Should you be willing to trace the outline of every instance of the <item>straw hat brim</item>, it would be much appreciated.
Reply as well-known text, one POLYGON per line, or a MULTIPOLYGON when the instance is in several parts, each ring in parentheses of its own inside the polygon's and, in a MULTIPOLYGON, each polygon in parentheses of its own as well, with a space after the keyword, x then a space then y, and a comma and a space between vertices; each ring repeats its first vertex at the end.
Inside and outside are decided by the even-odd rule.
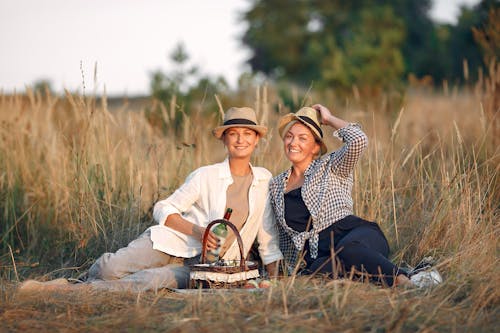
POLYGON ((267 127, 258 125, 238 124, 230 124, 232 125, 227 125, 216 127, 212 132, 215 137, 219 139, 221 139, 222 136, 225 130, 230 128, 237 127, 249 128, 255 131, 262 137, 266 136, 268 130, 267 127))
POLYGON ((283 139, 286 132, 290 128, 287 128, 289 124, 293 121, 297 121, 309 128, 312 133, 317 140, 320 146, 321 155, 324 155, 328 150, 326 145, 320 135, 318 131, 313 126, 294 114, 295 113, 289 113, 281 118, 280 122, 278 127, 281 138, 283 139))

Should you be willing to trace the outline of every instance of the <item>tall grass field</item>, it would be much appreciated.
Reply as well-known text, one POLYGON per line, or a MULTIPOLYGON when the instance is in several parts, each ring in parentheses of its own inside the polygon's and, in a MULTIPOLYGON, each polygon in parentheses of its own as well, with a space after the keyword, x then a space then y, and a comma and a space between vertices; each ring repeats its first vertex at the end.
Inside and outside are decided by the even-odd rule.
MULTIPOLYGON (((356 214, 379 223, 389 239, 393 261, 413 265, 425 256, 433 256, 444 279, 442 285, 426 290, 383 288, 369 283, 288 276, 269 290, 254 292, 239 291, 185 294, 168 291, 132 293, 86 291, 16 294, 16 284, 30 278, 43 281, 59 277, 78 277, 104 252, 114 251, 125 245, 152 224, 152 205, 173 192, 194 168, 223 160, 225 153, 222 143, 211 136, 211 131, 222 119, 214 95, 187 106, 174 99, 169 103, 146 101, 138 106, 125 100, 111 105, 106 97, 67 93, 61 96, 45 92, 0 95, 0 332, 48 331, 71 332, 157 332, 218 332, 321 332, 325 331, 372 332, 497 332, 500 325, 499 292, 500 132, 500 68, 493 66, 487 76, 479 82, 460 88, 411 87, 403 94, 390 93, 375 97, 361 97, 355 89, 348 97, 338 97, 334 91, 304 92, 291 88, 286 99, 272 86, 257 86, 242 92, 220 96, 221 107, 250 106, 256 109, 260 120, 271 128, 267 139, 260 142, 252 163, 268 168, 274 175, 289 167, 276 129, 277 119, 284 114, 314 103, 324 104, 343 119, 361 124, 369 139, 369 146, 356 168, 353 194, 356 214)), ((327 130, 326 141, 330 151, 341 146, 327 130)))

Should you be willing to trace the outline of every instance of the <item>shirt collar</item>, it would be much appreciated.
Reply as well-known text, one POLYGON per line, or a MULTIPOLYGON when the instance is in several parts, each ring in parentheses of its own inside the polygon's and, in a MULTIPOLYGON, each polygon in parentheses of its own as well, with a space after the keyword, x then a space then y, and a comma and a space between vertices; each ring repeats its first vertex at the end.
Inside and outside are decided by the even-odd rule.
MULTIPOLYGON (((219 178, 228 178, 232 179, 232 177, 229 164, 229 159, 226 157, 224 161, 221 163, 221 167, 219 171, 219 178)), ((258 172, 258 170, 253 167, 251 163, 249 163, 254 180, 258 181, 267 179, 266 178, 266 176, 262 173, 258 172)))
MULTIPOLYGON (((312 161, 306 169, 304 173, 304 176, 308 176, 312 173, 314 172, 315 165, 316 165, 318 160, 316 159, 312 161)), ((284 173, 284 179, 288 179, 293 169, 293 166, 289 166, 291 167, 285 172, 284 173)))
POLYGON ((230 170, 229 161, 227 157, 221 164, 220 162, 219 174, 219 178, 226 179, 224 178, 228 178, 232 179, 231 173, 230 170))
POLYGON ((310 175, 310 174, 314 172, 315 166, 316 165, 318 160, 316 159, 314 160, 313 160, 307 168, 304 173, 304 177, 305 175, 306 177, 310 175))

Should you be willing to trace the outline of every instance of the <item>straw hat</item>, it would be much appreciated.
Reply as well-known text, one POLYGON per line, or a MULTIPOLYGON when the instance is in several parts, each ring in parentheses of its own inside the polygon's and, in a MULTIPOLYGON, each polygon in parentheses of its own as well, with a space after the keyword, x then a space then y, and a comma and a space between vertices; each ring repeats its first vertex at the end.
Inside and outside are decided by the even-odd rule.
POLYGON ((215 128, 212 132, 216 138, 221 139, 222 135, 226 129, 233 127, 242 127, 249 128, 255 131, 262 137, 266 135, 267 131, 267 127, 258 125, 256 116, 255 112, 252 108, 248 107, 232 107, 225 112, 224 118, 223 125, 215 128))
POLYGON ((291 126, 297 122, 299 122, 308 127, 311 131, 320 145, 321 151, 321 156, 327 152, 327 148, 323 140, 323 133, 321 129, 321 124, 320 120, 321 116, 318 111, 310 107, 304 107, 295 113, 290 113, 284 116, 279 120, 279 124, 278 128, 280 136, 283 139, 285 135, 291 127, 291 126))

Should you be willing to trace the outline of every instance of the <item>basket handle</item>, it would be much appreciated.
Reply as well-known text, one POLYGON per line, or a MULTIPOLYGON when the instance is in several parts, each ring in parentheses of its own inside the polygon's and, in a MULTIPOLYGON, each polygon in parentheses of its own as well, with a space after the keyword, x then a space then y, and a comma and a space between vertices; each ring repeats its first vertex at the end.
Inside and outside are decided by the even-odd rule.
POLYGON ((246 260, 244 256, 243 249, 243 243, 240 235, 237 228, 232 223, 227 220, 223 219, 218 219, 209 223, 206 228, 203 237, 202 247, 201 264, 205 264, 207 248, 206 246, 207 244, 208 235, 212 226, 216 224, 222 223, 231 228, 235 235, 239 246, 240 254, 240 266, 242 270, 246 269, 246 260))

